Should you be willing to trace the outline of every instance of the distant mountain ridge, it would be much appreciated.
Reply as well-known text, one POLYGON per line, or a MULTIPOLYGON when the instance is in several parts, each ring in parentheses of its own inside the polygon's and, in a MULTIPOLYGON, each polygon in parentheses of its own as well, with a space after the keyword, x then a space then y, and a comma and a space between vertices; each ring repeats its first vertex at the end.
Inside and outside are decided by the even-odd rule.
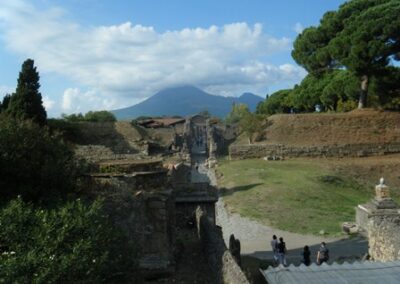
POLYGON ((251 93, 245 93, 239 97, 226 97, 214 95, 205 92, 200 89, 193 86, 183 86, 181 87, 168 88, 158 92, 144 101, 130 107, 114 110, 111 112, 119 119, 132 119, 141 116, 168 116, 177 115, 184 116, 193 115, 205 110, 206 110, 212 115, 219 117, 224 117, 230 112, 233 103, 240 103, 247 104, 250 110, 254 111, 258 103, 264 100, 260 97, 251 93))

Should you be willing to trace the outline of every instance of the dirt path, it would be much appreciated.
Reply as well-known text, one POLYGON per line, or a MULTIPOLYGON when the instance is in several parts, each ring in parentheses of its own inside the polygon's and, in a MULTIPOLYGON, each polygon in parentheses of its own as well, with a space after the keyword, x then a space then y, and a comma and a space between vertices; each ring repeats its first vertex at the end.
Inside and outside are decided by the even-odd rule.
POLYGON ((312 252, 312 258, 315 262, 315 255, 321 242, 325 241, 330 251, 330 261, 356 259, 368 252, 368 243, 365 239, 360 237, 352 238, 327 238, 322 236, 304 235, 288 232, 269 227, 247 218, 242 217, 238 214, 234 214, 228 213, 222 198, 216 203, 217 219, 217 224, 223 228, 225 242, 228 243, 230 234, 234 234, 241 242, 242 254, 254 256, 261 259, 272 259, 272 254, 270 244, 270 240, 275 233, 278 237, 283 237, 286 243, 288 252, 287 257, 288 263, 300 264, 301 258, 301 253, 305 245, 309 246, 312 252))

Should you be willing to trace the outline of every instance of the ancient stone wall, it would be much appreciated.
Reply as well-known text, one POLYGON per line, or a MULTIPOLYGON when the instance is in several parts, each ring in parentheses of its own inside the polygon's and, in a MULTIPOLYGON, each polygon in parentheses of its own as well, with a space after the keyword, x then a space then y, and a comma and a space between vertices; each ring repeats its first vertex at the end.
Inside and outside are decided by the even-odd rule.
POLYGON ((375 216, 370 218, 368 231, 369 245, 369 253, 372 259, 378 261, 389 261, 400 260, 400 216, 386 216, 375 216))
POLYGON ((208 182, 198 183, 192 184, 186 183, 178 184, 174 184, 174 188, 173 193, 175 199, 176 215, 176 221, 179 226, 185 226, 189 222, 195 223, 195 213, 197 208, 200 207, 211 222, 213 224, 215 224, 215 204, 218 199, 218 195, 217 190, 214 186, 210 186, 208 182))
POLYGON ((263 144, 241 145, 231 145, 229 148, 230 159, 235 159, 259 158, 267 156, 290 157, 359 157, 400 153, 400 143, 391 143, 389 144, 357 144, 335 145, 314 146, 306 147, 298 147, 281 144, 263 144))
POLYGON ((137 251, 137 255, 131 256, 137 259, 141 271, 145 277, 154 277, 174 272, 174 267, 175 227, 175 204, 171 190, 166 189, 162 190, 143 190, 137 191, 132 188, 132 180, 128 181, 122 178, 111 178, 106 181, 104 177, 100 181, 102 185, 102 190, 96 194, 104 197, 106 207, 109 212, 114 223, 124 230, 136 247, 137 251))
POLYGON ((169 171, 169 176, 170 182, 172 185, 176 184, 189 183, 191 178, 191 167, 189 163, 178 163, 170 168, 169 171))
POLYGON ((206 255, 211 272, 217 284, 221 283, 232 284, 245 284, 249 283, 243 272, 228 249, 227 249, 222 236, 221 228, 212 224, 208 218, 199 207, 196 211, 196 221, 198 233, 202 241, 204 250, 206 255))
POLYGON ((116 154, 111 148, 101 145, 76 145, 75 149, 75 153, 77 157, 82 158, 90 162, 95 163, 101 161, 110 160, 133 159, 137 159, 143 156, 142 154, 127 154, 129 153, 121 154, 116 154))
POLYGON ((167 181, 167 170, 163 168, 161 160, 132 160, 130 161, 111 161, 100 164, 100 169, 105 170, 101 173, 94 173, 90 175, 95 184, 98 191, 97 195, 103 196, 115 223, 124 229, 128 234, 130 240, 134 241, 137 248, 137 256, 131 256, 137 259, 144 276, 155 276, 173 272, 174 266, 175 231, 175 200, 167 181))
POLYGON ((237 127, 228 125, 220 124, 208 124, 207 126, 208 146, 210 150, 209 156, 214 159, 218 155, 227 155, 229 150, 229 145, 236 139, 237 135, 237 127))

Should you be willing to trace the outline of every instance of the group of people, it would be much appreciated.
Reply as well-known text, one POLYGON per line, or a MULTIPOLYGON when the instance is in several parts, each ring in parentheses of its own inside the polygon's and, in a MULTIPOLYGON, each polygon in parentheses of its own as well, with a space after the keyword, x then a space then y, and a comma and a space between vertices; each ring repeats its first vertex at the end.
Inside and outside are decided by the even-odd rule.
MULTIPOLYGON (((271 246, 273 253, 274 263, 285 266, 287 266, 286 255, 287 251, 286 244, 281 236, 278 241, 276 235, 273 235, 271 242, 271 246)), ((325 242, 322 242, 316 256, 316 261, 318 265, 320 265, 325 262, 329 261, 329 250, 327 247, 325 242)), ((308 267, 311 263, 311 252, 308 246, 306 245, 303 250, 302 255, 302 263, 308 267)))

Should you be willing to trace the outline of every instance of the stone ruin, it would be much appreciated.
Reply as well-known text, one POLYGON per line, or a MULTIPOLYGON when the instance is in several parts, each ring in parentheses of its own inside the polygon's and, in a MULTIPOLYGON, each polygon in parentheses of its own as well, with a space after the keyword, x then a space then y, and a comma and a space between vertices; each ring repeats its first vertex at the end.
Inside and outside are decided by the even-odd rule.
MULTIPOLYGON (((145 276, 172 273, 174 269, 174 253, 175 205, 172 190, 168 185, 167 170, 164 168, 161 160, 117 160, 98 163, 98 173, 91 174, 92 179, 105 186, 106 190, 114 193, 106 198, 115 198, 121 201, 121 205, 125 200, 128 205, 122 206, 120 210, 125 210, 123 220, 115 220, 130 232, 130 236, 137 243, 139 264, 141 270, 145 276)), ((117 207, 119 202, 115 202, 117 207)))
POLYGON ((129 232, 131 238, 135 240, 139 249, 138 257, 140 269, 146 278, 156 278, 160 276, 173 274, 175 269, 176 243, 176 237, 180 228, 186 227, 191 224, 194 231, 195 211, 198 206, 203 209, 211 223, 215 225, 215 203, 218 199, 217 190, 207 183, 192 184, 186 179, 180 180, 175 178, 187 175, 188 168, 181 166, 171 169, 166 168, 162 160, 116 160, 112 161, 103 161, 96 164, 97 172, 90 174, 91 179, 102 185, 106 192, 105 197, 116 199, 112 206, 121 206, 117 209, 124 212, 124 218, 115 221, 129 232), (171 174, 178 169, 179 175, 171 174))
MULTIPOLYGON (((101 145, 92 145, 80 147, 80 155, 92 164, 90 178, 102 186, 100 196, 104 196, 107 205, 119 212, 114 221, 126 231, 131 239, 137 244, 138 255, 132 256, 138 259, 138 263, 141 271, 145 277, 150 279, 174 274, 179 246, 178 240, 182 237, 181 233, 189 228, 196 231, 196 209, 200 208, 202 212, 202 219, 207 225, 203 232, 208 232, 218 231, 215 222, 215 203, 218 199, 217 189, 205 182, 191 183, 192 159, 192 147, 194 142, 201 137, 206 150, 203 154, 208 156, 210 162, 216 161, 216 156, 220 141, 216 141, 215 137, 219 137, 203 117, 196 116, 194 120, 190 118, 186 119, 181 144, 178 155, 175 154, 166 161, 164 157, 155 158, 141 154, 116 154, 111 150, 101 145)), ((211 247, 213 252, 215 243, 223 254, 216 254, 220 258, 224 257, 223 266, 217 266, 225 271, 224 275, 231 275, 230 279, 245 279, 240 269, 236 264, 238 256, 233 257, 223 245, 222 235, 217 233, 210 243, 202 238, 205 247, 211 247)), ((228 280, 223 283, 246 283, 228 280)), ((209 251, 205 249, 206 255, 210 256, 209 251)))
POLYGON ((390 191, 383 178, 381 178, 379 183, 375 188, 375 197, 368 203, 360 205, 356 208, 356 223, 364 232, 367 235, 369 244, 369 254, 372 260, 381 261, 391 261, 400 260, 400 207, 390 196, 390 191))
POLYGON ((382 177, 379 184, 375 186, 375 197, 369 202, 365 204, 359 205, 356 209, 356 222, 360 229, 368 233, 369 220, 376 216, 400 216, 400 207, 394 201, 390 196, 389 187, 384 183, 384 179, 382 177))

